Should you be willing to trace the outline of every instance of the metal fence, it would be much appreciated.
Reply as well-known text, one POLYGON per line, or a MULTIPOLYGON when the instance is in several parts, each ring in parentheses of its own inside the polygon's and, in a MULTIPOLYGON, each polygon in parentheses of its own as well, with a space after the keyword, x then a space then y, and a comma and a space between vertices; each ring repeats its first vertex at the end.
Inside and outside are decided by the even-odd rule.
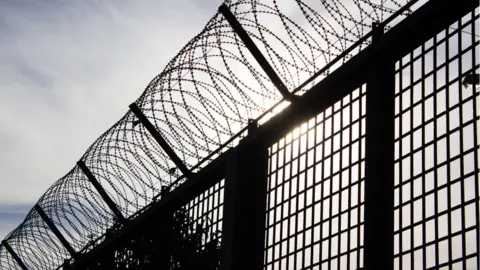
POLYGON ((324 269, 358 269, 362 265, 363 247, 365 159, 365 114, 366 88, 362 86, 307 122, 292 131, 270 148, 270 163, 268 193, 266 245, 266 269, 307 269, 320 266, 324 269))
MULTIPOLYGON (((394 269, 478 269, 480 197, 479 176, 479 152, 480 94, 478 82, 471 82, 470 76, 479 72, 479 14, 477 9, 461 18, 397 61, 395 66, 395 142, 394 269)), ((295 129, 270 147, 265 263, 265 269, 358 269, 363 267, 364 184, 365 180, 365 124, 366 88, 364 84, 318 115, 295 129)))
MULTIPOLYGON (((185 109, 191 119, 169 120, 168 115, 176 114, 174 106, 163 110, 165 120, 148 109, 145 114, 136 106, 96 142, 78 165, 47 192, 23 223, 0 245, 0 269, 47 269, 59 267, 70 269, 244 269, 479 269, 480 233, 480 145, 479 10, 477 1, 430 0, 401 3, 394 1, 354 1, 350 4, 359 9, 363 19, 347 14, 348 5, 335 1, 321 3, 340 27, 328 26, 347 35, 332 43, 333 32, 325 29, 326 44, 309 45, 317 52, 310 56, 294 54, 307 48, 294 46, 296 38, 307 44, 312 36, 289 35, 291 43, 284 44, 293 61, 280 57, 270 46, 274 32, 265 30, 256 15, 286 17, 275 0, 273 6, 250 1, 229 2, 228 6, 247 29, 257 28, 272 34, 269 38, 246 31, 265 47, 268 62, 273 64, 296 97, 287 96, 270 110, 256 103, 251 107, 240 95, 229 97, 237 100, 229 109, 240 106, 234 119, 226 112, 214 112, 220 119, 208 124, 215 117, 185 109), (82 190, 81 210, 70 212, 52 201, 57 191, 74 186, 75 202, 82 190), (307 70, 295 61, 302 58, 324 67, 307 70), (291 81, 287 65, 294 65, 302 75, 291 81), (124 156, 119 154, 130 147, 137 149, 124 156), (156 133, 162 122, 169 128, 156 133), (109 147, 122 150, 116 154, 108 152, 109 147), (120 177, 120 183, 111 182, 111 176, 120 177), (121 164, 109 161, 113 157, 123 160, 121 164), (297 83, 300 77, 308 79, 303 84, 297 83), (162 182, 155 182, 158 173, 162 182)), ((204 59, 215 56, 215 50, 232 52, 228 38, 245 35, 223 10, 226 21, 217 14, 201 34, 184 48, 139 100, 143 111, 166 88, 173 75, 183 73, 182 64, 200 58, 196 49, 210 47, 208 40, 214 34, 225 42, 204 53, 204 59), (223 31, 228 20, 234 30, 223 31)), ((220 84, 205 84, 192 77, 179 76, 179 88, 187 88, 181 81, 223 92, 220 84)), ((251 83, 260 85, 266 92, 248 88, 254 95, 269 95, 264 84, 268 78, 255 71, 251 83)), ((315 12, 303 1, 294 1, 312 25, 319 27, 325 24, 312 23, 315 12)), ((246 48, 233 38, 241 51, 243 65, 252 68, 243 53, 248 49, 257 61, 254 51, 243 38, 246 48)), ((221 74, 195 65, 189 72, 221 74)), ((205 106, 206 94, 201 94, 196 108, 205 106)), ((301 26, 292 31, 286 19, 282 29, 295 33, 301 26)), ((240 79, 236 77, 230 82, 238 91, 240 79)), ((279 101, 278 95, 271 94, 269 104, 279 101)), ((276 88, 275 79, 266 67, 266 72, 276 88)), ((162 107, 170 103, 162 97, 162 107)), ((222 98, 209 96, 221 103, 222 98)))
POLYGON ((478 82, 470 81, 472 76, 479 73, 479 13, 477 9, 459 18, 453 23, 396 62, 395 130, 395 269, 477 269, 479 264, 479 193, 479 153, 480 94, 478 82))

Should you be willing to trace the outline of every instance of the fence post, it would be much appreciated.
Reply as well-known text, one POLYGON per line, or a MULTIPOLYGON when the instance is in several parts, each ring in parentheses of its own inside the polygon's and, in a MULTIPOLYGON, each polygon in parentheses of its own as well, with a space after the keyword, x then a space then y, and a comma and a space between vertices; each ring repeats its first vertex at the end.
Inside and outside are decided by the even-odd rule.
MULTIPOLYGON (((364 269, 369 270, 393 270, 394 238, 394 124, 394 102, 395 84, 394 61, 387 59, 372 59, 373 67, 367 82, 366 101, 366 162, 365 167, 366 173, 365 190, 364 269)), ((384 30, 383 25, 373 24, 373 30, 372 43, 374 44, 383 37, 384 30)))
MULTIPOLYGON (((227 165, 226 171, 223 215, 222 250, 221 269, 226 270, 240 269, 259 270, 263 269, 265 231, 266 199, 267 174, 268 158, 268 148, 262 143, 245 146, 241 144, 232 150, 227 165)), ((251 121, 249 128, 249 133, 255 130, 257 124, 251 121)))
MULTIPOLYGON (((174 244, 172 241, 172 237, 174 222, 174 209, 168 208, 166 211, 162 211, 156 214, 149 223, 154 226, 150 228, 154 235, 154 239, 151 240, 157 251, 155 254, 156 258, 151 258, 152 261, 155 260, 154 267, 151 269, 171 269, 172 265, 171 255, 174 244)), ((162 187, 161 196, 165 196, 169 191, 167 187, 162 187)))

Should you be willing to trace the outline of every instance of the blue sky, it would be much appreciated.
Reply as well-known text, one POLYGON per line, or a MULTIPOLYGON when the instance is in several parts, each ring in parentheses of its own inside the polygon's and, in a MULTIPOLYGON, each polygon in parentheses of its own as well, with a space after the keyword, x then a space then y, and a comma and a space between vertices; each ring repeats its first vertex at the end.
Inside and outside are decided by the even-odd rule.
POLYGON ((91 143, 125 113, 130 103, 138 97, 149 82, 181 48, 191 38, 199 32, 221 3, 216 0, 202 1, 186 0, 102 1, 98 0, 76 1, 48 0, 31 1, 23 0, 5 0, 0 2, 0 190, 0 239, 20 223, 28 211, 45 190, 56 180, 69 171, 91 143))

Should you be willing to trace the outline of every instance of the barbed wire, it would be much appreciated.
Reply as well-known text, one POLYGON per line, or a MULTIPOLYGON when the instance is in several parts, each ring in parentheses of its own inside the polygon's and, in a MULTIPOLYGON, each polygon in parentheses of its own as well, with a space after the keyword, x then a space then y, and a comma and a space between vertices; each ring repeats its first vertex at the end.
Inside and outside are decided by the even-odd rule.
MULTIPOLYGON (((247 125, 249 119, 255 119, 283 98, 221 13, 217 12, 198 35, 191 39, 167 65, 163 71, 150 82, 143 93, 136 101, 137 105, 188 168, 199 170, 215 157, 212 153, 222 147, 233 147, 239 140, 224 144, 247 125)), ((381 22, 411 1, 403 0, 324 0, 320 1, 300 0, 234 0, 225 2, 290 91, 295 89, 344 52, 371 30, 372 22, 381 22)), ((174 163, 132 112, 128 111, 124 116, 94 142, 81 158, 124 216, 131 217, 155 200, 163 186, 168 186, 179 177, 184 180, 175 182, 174 188, 187 178, 176 172, 174 163)), ((79 167, 75 166, 66 175, 55 182, 37 202, 75 251, 87 251, 102 240, 107 229, 115 225, 116 221, 109 207, 79 167)), ((71 255, 33 208, 21 224, 5 238, 8 243, 30 269, 56 269, 71 255)), ((0 269, 18 269, 17 264, 4 246, 0 246, 0 269)), ((366 40, 341 59, 331 70, 335 69, 370 43, 366 40)), ((307 85, 313 85, 324 77, 320 76, 307 85)))

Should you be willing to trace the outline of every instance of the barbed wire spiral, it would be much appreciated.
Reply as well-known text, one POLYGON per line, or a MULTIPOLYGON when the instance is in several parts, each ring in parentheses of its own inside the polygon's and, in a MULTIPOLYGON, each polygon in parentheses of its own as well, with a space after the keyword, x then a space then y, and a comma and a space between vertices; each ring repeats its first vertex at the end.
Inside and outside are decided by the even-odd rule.
MULTIPOLYGON (((249 119, 255 119, 275 104, 282 101, 282 97, 221 13, 217 12, 208 22, 202 31, 187 43, 158 76, 153 79, 136 102, 138 106, 189 169, 199 170, 218 155, 211 155, 245 127, 249 119)), ((225 2, 229 8, 269 62, 290 91, 296 88, 341 54, 370 31, 373 22, 380 22, 411 1, 403 0, 235 0, 225 2)), ((138 125, 136 116, 130 110, 92 144, 81 158, 94 175, 125 217, 132 217, 147 205, 153 202, 163 186, 171 185, 178 178, 173 188, 187 179, 171 170, 175 165, 142 124, 138 125)), ((86 252, 96 243, 101 242, 105 233, 115 222, 110 209, 79 167, 75 166, 66 175, 55 182, 37 202, 75 250, 86 252)), ((55 269, 71 256, 33 208, 21 224, 8 235, 5 239, 29 269, 55 269)), ((357 46, 323 74, 298 91, 299 95, 369 44, 367 40, 357 46)), ((0 246, 0 269, 15 269, 20 268, 4 246, 0 246)), ((238 143, 240 136, 223 147, 231 147, 238 143)), ((409 12, 399 15, 403 19, 409 12)))

